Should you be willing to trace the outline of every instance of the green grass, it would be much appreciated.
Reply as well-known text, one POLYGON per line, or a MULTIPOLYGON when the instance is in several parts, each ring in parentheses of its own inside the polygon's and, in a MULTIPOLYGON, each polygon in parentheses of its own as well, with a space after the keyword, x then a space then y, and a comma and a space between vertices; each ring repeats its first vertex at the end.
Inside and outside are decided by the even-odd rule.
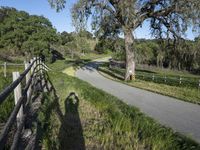
POLYGON ((152 70, 158 74, 170 76, 182 76, 187 78, 188 77, 195 78, 199 78, 200 76, 198 75, 196 75, 184 70, 182 71, 167 69, 163 68, 163 69, 158 67, 154 67, 150 68, 152 67, 148 68, 145 68, 139 65, 137 65, 137 69, 140 70, 144 70, 152 72, 152 70))
MULTIPOLYGON (((4 123, 8 120, 7 119, 9 116, 14 106, 14 99, 13 92, 0 106, 0 123, 4 123)), ((2 91, 5 87, 11 83, 11 78, 6 78, 1 75, 0 76, 0 91, 2 91)))
MULTIPOLYGON (((199 86, 200 76, 194 75, 187 73, 184 74, 184 73, 181 74, 180 72, 170 71, 167 72, 163 70, 156 71, 152 70, 136 69, 136 78, 141 80, 150 81, 157 83, 161 83, 169 85, 183 87, 194 88, 198 88, 199 86), (180 77, 181 79, 181 84, 180 81, 180 77)), ((108 64, 107 64, 103 66, 106 68, 104 69, 108 69, 122 76, 124 76, 125 72, 125 69, 119 68, 108 68, 108 64)))
MULTIPOLYGON (((85 82, 78 79, 74 77, 71 77, 59 72, 49 72, 50 78, 54 85, 60 98, 59 104, 63 113, 67 110, 64 109, 64 103, 67 96, 71 91, 75 91, 78 95, 80 99, 80 104, 78 109, 82 125, 86 148, 97 146, 96 148, 111 149, 163 149, 167 150, 178 149, 200 149, 200 147, 191 140, 185 137, 183 137, 175 133, 170 129, 162 126, 150 118, 141 113, 137 108, 129 106, 121 101, 115 97, 92 86, 85 82)), ((60 126, 58 122, 54 120, 55 126, 60 126)), ((56 132, 55 130, 53 134, 57 135, 56 132)), ((58 133, 58 129, 56 129, 58 133)))
POLYGON ((53 111, 46 110, 51 114, 51 116, 48 122, 48 134, 44 137, 43 143, 47 149, 58 149, 73 148, 81 138, 76 136, 83 136, 86 149, 144 149, 167 150, 181 150, 200 149, 200 146, 190 139, 173 132, 171 129, 164 127, 152 119, 146 116, 137 109, 124 103, 117 98, 103 91, 96 88, 85 82, 74 77, 72 77, 62 73, 63 69, 66 64, 61 62, 57 62, 51 65, 54 66, 63 66, 55 71, 49 72, 50 79, 54 86, 59 97, 59 102, 53 102, 51 97, 47 105, 51 105, 55 107, 53 111), (80 100, 79 103, 78 110, 74 112, 71 108, 65 109, 66 99, 70 92, 76 92, 80 100), (63 122, 60 121, 58 113, 60 111, 65 117, 70 110, 70 117, 63 122), (74 122, 78 116, 79 123, 81 123, 81 131, 77 123, 74 122), (75 131, 76 128, 79 131, 75 131))
MULTIPOLYGON (((164 82, 159 82, 159 80, 155 78, 153 82, 152 79, 153 78, 146 79, 148 78, 143 79, 143 77, 139 78, 136 75, 136 80, 134 81, 125 82, 122 77, 123 74, 119 70, 115 69, 108 69, 108 68, 104 66, 105 67, 99 67, 99 70, 104 73, 101 75, 103 75, 113 80, 115 80, 125 84, 147 90, 161 94, 177 98, 178 99, 193 103, 200 104, 200 89, 196 88, 192 86, 181 86, 173 83, 171 84, 167 84, 164 82)), ((174 73, 173 75, 175 75, 174 73)), ((192 80, 191 78, 190 80, 192 80)))
MULTIPOLYGON (((22 71, 23 73, 23 66, 8 66, 7 69, 7 76, 5 79, 3 71, 3 67, 0 68, 0 92, 2 92, 8 85, 12 83, 12 72, 13 72, 17 71, 21 73, 22 71)), ((7 120, 14 107, 14 96, 12 92, 8 97, 0 106, 0 123, 5 123, 7 120)))

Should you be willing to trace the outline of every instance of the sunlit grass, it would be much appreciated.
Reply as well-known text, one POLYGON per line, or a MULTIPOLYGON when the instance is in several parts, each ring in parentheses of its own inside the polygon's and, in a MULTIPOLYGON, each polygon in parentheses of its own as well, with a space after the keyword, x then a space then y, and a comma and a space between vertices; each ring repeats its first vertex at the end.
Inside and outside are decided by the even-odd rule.
POLYGON ((71 76, 75 76, 75 73, 77 69, 73 66, 71 66, 67 68, 62 71, 64 73, 71 76))
POLYGON ((164 127, 157 123, 157 122, 141 113, 136 107, 129 106, 121 101, 115 97, 105 92, 94 87, 89 84, 74 77, 71 77, 60 72, 50 72, 50 77, 55 87, 60 98, 59 103, 64 114, 64 101, 68 94, 72 91, 76 92, 80 99, 79 111, 83 129, 83 133, 85 141, 86 147, 97 146, 94 148, 107 149, 163 149, 167 150, 176 149, 197 149, 199 148, 194 142, 189 139, 182 137, 175 133, 170 129, 164 127))
POLYGON ((99 72, 100 71, 102 75, 113 80, 118 81, 125 84, 147 90, 161 94, 177 98, 178 99, 194 103, 200 104, 200 89, 188 86, 180 86, 168 85, 164 83, 156 83, 150 80, 151 81, 146 81, 141 79, 137 79, 137 75, 135 81, 132 81, 126 82, 122 79, 122 75, 117 72, 112 70, 112 71, 105 67, 101 68, 99 68, 99 72))
MULTIPOLYGON (((70 74, 70 73, 74 74, 74 67, 68 67, 68 65, 66 70, 53 71, 49 72, 50 78, 54 85, 56 89, 57 93, 59 97, 59 105, 63 113, 65 113, 65 109, 64 104, 66 98, 70 92, 76 92, 80 100, 78 111, 80 116, 82 126, 86 149, 91 149, 89 148, 98 149, 153 149, 158 150, 185 149, 185 150, 192 149, 199 149, 200 147, 191 140, 185 137, 180 136, 179 134, 175 133, 170 129, 162 126, 157 122, 141 113, 136 107, 129 106, 121 101, 117 98, 103 91, 98 89, 83 81, 71 76, 65 74, 65 73, 70 74)), ((46 140, 46 145, 50 145, 48 141, 54 145, 54 146, 60 143, 58 136, 59 130, 61 125, 55 112, 51 114, 55 117, 51 117, 51 131, 48 132, 52 133, 46 140)), ((62 65, 61 62, 57 62, 62 66, 61 68, 65 66, 65 64, 62 65)), ((56 66, 57 64, 53 64, 56 66)))

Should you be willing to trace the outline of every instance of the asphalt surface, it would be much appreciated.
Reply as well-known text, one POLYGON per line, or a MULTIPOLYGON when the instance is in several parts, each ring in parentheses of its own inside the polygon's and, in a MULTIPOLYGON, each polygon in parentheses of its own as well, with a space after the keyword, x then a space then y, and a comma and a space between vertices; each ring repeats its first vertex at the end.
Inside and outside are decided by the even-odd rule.
POLYGON ((153 118, 163 125, 171 128, 175 131, 185 135, 200 143, 200 105, 198 105, 186 102, 169 97, 154 93, 144 90, 136 88, 117 82, 111 80, 106 78, 99 74, 96 68, 98 66, 98 62, 93 62, 83 67, 76 72, 76 76, 81 79, 88 82, 94 86, 107 92, 117 97, 126 103, 137 107, 144 113, 149 116, 153 118))

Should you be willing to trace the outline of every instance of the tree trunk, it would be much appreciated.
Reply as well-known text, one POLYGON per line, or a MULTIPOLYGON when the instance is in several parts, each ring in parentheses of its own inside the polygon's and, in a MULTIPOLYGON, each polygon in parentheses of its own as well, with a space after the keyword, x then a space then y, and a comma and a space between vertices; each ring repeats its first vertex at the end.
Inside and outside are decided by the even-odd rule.
POLYGON ((135 68, 134 53, 134 48, 133 46, 134 42, 134 38, 132 32, 132 30, 130 29, 124 28, 124 32, 125 44, 126 60, 126 66, 125 81, 135 79, 135 68))

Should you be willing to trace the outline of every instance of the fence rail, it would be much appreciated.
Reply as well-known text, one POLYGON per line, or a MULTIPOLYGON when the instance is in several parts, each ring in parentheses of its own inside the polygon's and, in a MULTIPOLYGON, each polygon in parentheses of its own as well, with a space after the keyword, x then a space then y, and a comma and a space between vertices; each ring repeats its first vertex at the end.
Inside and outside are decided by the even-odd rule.
POLYGON ((0 64, 0 66, 5 66, 6 63, 6 66, 24 66, 24 64, 20 64, 10 63, 5 62, 4 64, 0 64))
MULTIPOLYGON (((139 79, 147 81, 151 81, 152 82, 165 84, 174 86, 187 87, 197 88, 200 89, 200 79, 197 78, 192 80, 188 78, 181 76, 171 76, 163 75, 159 75, 151 73, 152 74, 146 73, 137 73, 137 71, 135 76, 139 79)), ((124 74, 125 74, 124 70, 120 70, 115 67, 109 67, 109 69, 108 69, 105 67, 99 67, 99 70, 109 74, 112 75, 113 75, 117 78, 122 79, 124 79, 124 74)))
POLYGON ((0 65, 1 66, 3 67, 3 71, 4 77, 7 77, 7 68, 10 66, 24 66, 24 64, 18 64, 3 62, 5 63, 1 64, 0 65))
POLYGON ((22 130, 23 130, 25 121, 26 119, 28 106, 31 102, 30 101, 36 86, 39 82, 42 86, 42 80, 44 80, 43 75, 43 73, 50 69, 43 63, 42 63, 40 58, 35 58, 30 61, 32 63, 25 63, 25 69, 23 73, 19 74, 19 72, 13 72, 13 83, 12 83, 3 90, 0 94, 0 106, 12 92, 14 92, 15 104, 15 106, 1 132, 0 137, 0 150, 4 149, 5 145, 6 145, 9 133, 16 122, 17 124, 17 130, 15 133, 11 148, 12 150, 17 149, 22 130), (25 87, 21 90, 21 84, 24 79, 26 79, 26 83, 25 87))

